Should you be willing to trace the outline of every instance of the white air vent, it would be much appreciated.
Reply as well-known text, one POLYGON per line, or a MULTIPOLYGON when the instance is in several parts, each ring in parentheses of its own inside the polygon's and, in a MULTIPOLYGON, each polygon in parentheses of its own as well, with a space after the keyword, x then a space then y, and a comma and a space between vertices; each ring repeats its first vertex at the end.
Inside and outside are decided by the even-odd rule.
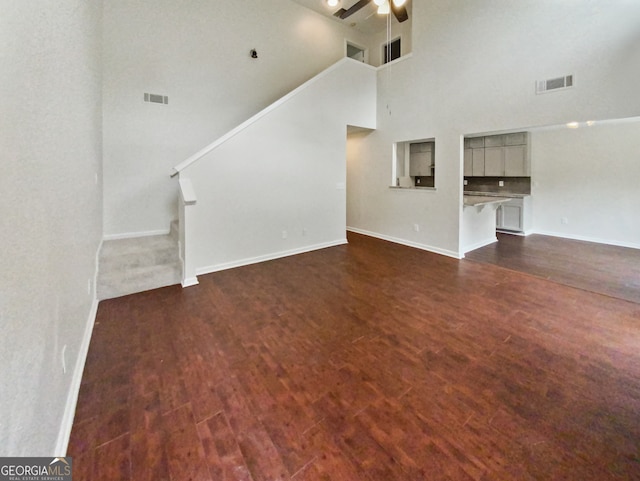
POLYGON ((164 104, 168 104, 168 97, 166 96, 159 95, 155 94, 145 93, 144 96, 144 101, 147 102, 164 104))
POLYGON ((561 90, 569 88, 573 86, 573 75, 569 75, 560 77, 538 81, 536 83, 536 93, 539 94, 548 92, 553 91, 561 90))

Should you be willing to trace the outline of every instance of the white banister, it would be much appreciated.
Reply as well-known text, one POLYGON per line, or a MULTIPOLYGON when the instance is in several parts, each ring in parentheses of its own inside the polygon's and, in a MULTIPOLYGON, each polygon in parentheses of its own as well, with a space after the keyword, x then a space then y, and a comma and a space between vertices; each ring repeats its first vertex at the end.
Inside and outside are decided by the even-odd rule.
POLYGON ((207 146, 174 167, 170 175, 172 177, 178 174, 190 165, 206 155, 272 111, 276 109, 307 88, 333 71, 346 62, 356 62, 375 71, 377 68, 358 62, 352 58, 345 57, 287 94, 250 118, 207 146))
POLYGON ((180 192, 182 201, 187 205, 192 205, 196 204, 197 200, 195 190, 192 183, 190 179, 186 178, 179 179, 180 192))
POLYGON ((180 198, 179 207, 179 226, 180 242, 179 251, 183 266, 182 279, 182 286, 186 287, 199 284, 195 271, 192 252, 193 235, 191 231, 193 228, 193 219, 197 201, 196 192, 190 179, 186 178, 179 178, 179 185, 180 198))

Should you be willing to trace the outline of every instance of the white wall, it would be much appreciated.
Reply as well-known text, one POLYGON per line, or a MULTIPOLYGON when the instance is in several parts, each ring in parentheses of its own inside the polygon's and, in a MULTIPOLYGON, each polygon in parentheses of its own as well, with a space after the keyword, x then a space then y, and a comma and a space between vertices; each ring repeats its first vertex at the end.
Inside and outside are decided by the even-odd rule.
POLYGON ((170 221, 177 217, 177 181, 168 177, 171 168, 344 56, 345 37, 359 44, 367 44, 362 34, 288 0, 263 0, 225 1, 193 0, 189 2, 177 2, 169 0, 105 1, 104 44, 104 89, 105 235, 168 230, 170 221), (143 92, 169 95, 169 104, 165 106, 143 102, 143 92), (248 56, 251 48, 257 48, 259 58, 255 61, 248 56))
POLYGON ((463 210, 461 236, 461 248, 463 253, 485 246, 497 241, 496 230, 496 211, 499 207, 498 203, 481 206, 465 206, 463 210))
POLYGON ((532 162, 534 230, 540 233, 640 248, 640 190, 637 183, 640 178, 640 118, 631 121, 596 123, 590 127, 583 123, 576 130, 564 126, 532 132, 532 162), (568 223, 561 223, 564 217, 568 223))
POLYGON ((389 41, 401 37, 401 55, 403 56, 412 52, 412 14, 407 21, 400 23, 394 19, 388 24, 386 29, 370 37, 369 42, 369 63, 374 66, 379 66, 383 64, 383 46, 389 41))
POLYGON ((365 170, 353 173, 353 181, 366 200, 350 210, 349 226, 406 241, 435 251, 460 252, 460 226, 462 195, 462 164, 461 135, 561 123, 576 120, 636 117, 640 111, 640 98, 637 94, 637 80, 640 76, 640 30, 636 27, 640 13, 640 3, 626 0, 607 1, 603 0, 558 2, 553 0, 488 0, 473 2, 461 0, 433 0, 414 3, 412 57, 380 71, 378 89, 378 132, 369 136, 360 149, 366 157, 359 162, 365 170), (395 141, 434 137, 436 142, 435 162, 436 192, 401 191, 388 189, 391 167, 391 144, 395 141), (544 95, 534 95, 534 81, 565 74, 575 74, 575 88, 544 95), (420 233, 413 232, 413 223, 421 223, 420 233))
POLYGON ((376 114, 376 72, 374 68, 350 59, 345 59, 324 72, 290 98, 180 173, 180 177, 190 178, 195 190, 198 202, 192 209, 194 222, 186 225, 187 269, 194 267, 195 272, 186 272, 188 277, 261 260, 346 242, 346 145, 347 125, 375 128, 376 114))
POLYGON ((0 349, 0 456, 53 456, 73 376, 80 376, 74 370, 84 332, 95 306, 93 286, 88 294, 88 279, 94 280, 96 252, 102 235, 101 192, 101 37, 101 3, 82 0, 61 0, 54 3, 0 0, 0 162, 3 167, 0 183, 0 323, 2 330, 0 349), (62 349, 66 345, 67 374, 62 373, 62 349))

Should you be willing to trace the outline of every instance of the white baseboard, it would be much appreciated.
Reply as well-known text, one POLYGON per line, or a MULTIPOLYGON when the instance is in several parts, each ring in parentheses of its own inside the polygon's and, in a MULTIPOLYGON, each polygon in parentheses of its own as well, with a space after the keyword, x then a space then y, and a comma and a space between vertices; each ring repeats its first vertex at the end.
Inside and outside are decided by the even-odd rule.
POLYGON ((528 233, 520 231, 513 231, 500 229, 496 229, 497 234, 498 233, 511 235, 520 236, 526 236, 531 234, 531 232, 528 233))
POLYGON ((282 251, 257 257, 243 259, 236 261, 198 268, 196 270, 196 275, 202 275, 229 269, 277 259, 290 256, 341 245, 347 244, 346 238, 338 240, 299 248, 286 251, 282 251))
POLYGON ((73 375, 69 389, 65 408, 57 440, 55 450, 54 456, 62 457, 66 456, 69 441, 74 419, 77 402, 81 384, 82 377, 97 313, 98 305, 98 301, 94 294, 93 301, 86 325, 83 337, 75 364, 73 375))
MULTIPOLYGON (((499 241, 498 240, 495 236, 492 238, 481 241, 469 246, 465 246, 463 256, 468 252, 481 248, 499 241)), ((518 235, 524 235, 520 233, 519 233, 518 235)))
POLYGON ((112 234, 104 235, 103 240, 105 241, 144 237, 148 236, 167 235, 170 233, 170 227, 169 229, 165 229, 149 231, 133 232, 117 234, 112 234))
POLYGON ((575 235, 568 234, 549 231, 540 230, 536 230, 531 233, 555 237, 557 237, 575 240, 589 242, 608 245, 638 249, 640 249, 640 244, 634 243, 617 241, 591 237, 587 236, 575 235))
POLYGON ((450 257, 457 259, 465 257, 456 252, 433 246, 418 243, 411 241, 369 231, 352 227, 347 227, 347 231, 348 231, 377 238, 391 242, 407 246, 450 257))
POLYGON ((195 277, 185 278, 181 283, 182 287, 184 288, 200 284, 197 278, 198 277, 193 276, 195 277))
POLYGON ((104 240, 105 239, 101 239, 98 246, 95 256, 95 262, 93 282, 93 290, 92 295, 94 299, 97 299, 97 286, 99 274, 99 262, 101 250, 103 246, 104 240))
POLYGON ((97 313, 99 302, 97 298, 97 285, 99 266, 99 256, 105 239, 101 239, 95 254, 95 265, 92 294, 92 305, 89 313, 75 365, 72 379, 70 385, 64 412, 56 444, 54 456, 61 457, 66 456, 67 449, 73 424, 82 377, 97 313))

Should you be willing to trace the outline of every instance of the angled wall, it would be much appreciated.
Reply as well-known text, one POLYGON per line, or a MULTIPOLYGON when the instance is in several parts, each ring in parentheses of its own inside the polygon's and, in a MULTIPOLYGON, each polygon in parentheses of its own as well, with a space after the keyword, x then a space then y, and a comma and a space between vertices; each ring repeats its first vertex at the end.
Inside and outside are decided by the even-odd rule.
POLYGON ((157 233, 168 230, 170 221, 177 218, 177 180, 167 178, 167 172, 178 163, 337 61, 345 55, 345 38, 366 45, 366 39, 357 31, 288 0, 258 0, 228 1, 193 0, 182 2, 167 0, 111 0, 105 3, 104 42, 104 110, 105 208, 104 229, 107 236, 128 235, 138 233, 157 233), (145 103, 142 96, 146 92, 168 96, 168 105, 145 103), (259 59, 250 58, 249 51, 256 48, 259 59))
POLYGON ((188 272, 186 277, 346 242, 346 147, 347 125, 374 129, 376 106, 376 72, 374 68, 345 58, 303 86, 292 95, 215 149, 180 172, 180 177, 191 179, 197 198, 192 222, 186 226, 186 248, 187 264, 196 272, 188 272))

